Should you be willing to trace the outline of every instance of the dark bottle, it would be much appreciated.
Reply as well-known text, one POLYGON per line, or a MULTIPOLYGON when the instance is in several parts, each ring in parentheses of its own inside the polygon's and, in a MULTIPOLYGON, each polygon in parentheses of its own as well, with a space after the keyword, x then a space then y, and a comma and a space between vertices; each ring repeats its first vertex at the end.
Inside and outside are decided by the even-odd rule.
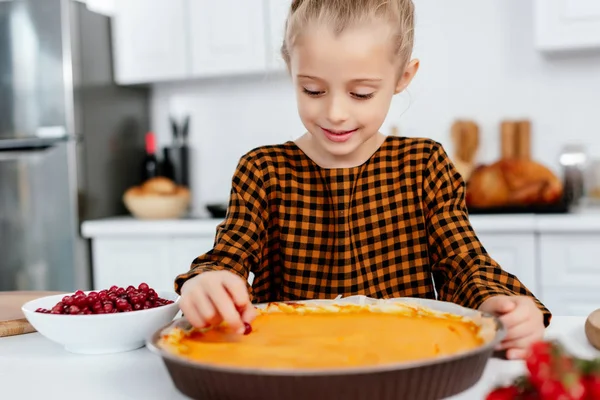
POLYGON ((163 176, 174 181, 175 181, 175 172, 173 163, 171 159, 171 149, 167 147, 166 146, 163 150, 163 159, 161 171, 162 171, 162 176, 163 176))
POLYGON ((146 154, 143 161, 142 182, 144 182, 149 179, 159 176, 159 164, 158 160, 156 156, 156 138, 154 132, 148 132, 145 137, 146 154))

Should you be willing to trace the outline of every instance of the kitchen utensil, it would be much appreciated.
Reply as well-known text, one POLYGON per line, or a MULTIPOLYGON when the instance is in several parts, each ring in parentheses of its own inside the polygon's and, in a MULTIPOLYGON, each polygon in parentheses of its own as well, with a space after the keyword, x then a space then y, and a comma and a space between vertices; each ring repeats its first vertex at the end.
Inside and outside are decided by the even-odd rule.
POLYGON ((180 297, 173 291, 157 291, 158 295, 162 298, 175 301, 174 303, 155 308, 122 313, 87 315, 63 315, 47 314, 35 312, 38 308, 50 309, 63 298, 64 294, 43 297, 27 302, 22 306, 22 310, 29 323, 42 335, 50 340, 63 345, 66 350, 74 353, 91 354, 102 354, 122 352, 136 349, 144 346, 146 339, 157 329, 172 320, 179 310, 178 302, 180 297))
POLYGON ((587 318, 585 324, 585 333, 588 340, 591 345, 596 349, 600 350, 600 309, 597 309, 590 314, 587 318))
MULTIPOLYGON (((177 389, 187 396, 194 399, 225 398, 232 400, 247 399, 250 392, 253 398, 279 398, 288 400, 342 398, 347 400, 370 399, 415 399, 424 400, 445 398, 459 393, 473 386, 481 377, 488 360, 492 355, 495 347, 506 335, 505 329, 498 318, 451 303, 425 299, 403 298, 387 300, 421 304, 435 310, 467 316, 483 316, 496 327, 494 339, 481 347, 458 355, 446 356, 431 360, 373 367, 317 370, 313 371, 299 370, 253 369, 215 366, 187 360, 176 356, 160 348, 157 343, 164 331, 176 326, 184 327, 189 324, 184 318, 178 319, 154 333, 147 343, 149 350, 161 356, 177 389)), ((341 303, 368 304, 378 301, 362 296, 354 296, 340 300, 316 300, 321 304, 341 303)), ((311 303, 316 301, 306 301, 300 303, 311 303)), ((265 303, 257 306, 264 307, 265 303)))
POLYGON ((587 167, 587 155, 583 145, 571 144, 563 146, 560 154, 559 161, 563 171, 563 176, 566 202, 571 205, 577 205, 585 193, 585 171, 587 167))
POLYGON ((475 160, 477 151, 479 144, 479 128, 475 122, 471 121, 457 121, 452 125, 451 134, 453 141, 455 151, 454 152, 453 163, 465 181, 469 179, 475 166, 475 160))
POLYGON ((0 337, 10 336, 35 332, 35 330, 25 317, 21 309, 22 306, 29 301, 50 295, 60 294, 62 292, 36 291, 11 291, 7 292, 0 292, 0 337))
POLYGON ((501 159, 531 159, 531 123, 529 120, 501 121, 501 131, 500 135, 501 139, 501 159))

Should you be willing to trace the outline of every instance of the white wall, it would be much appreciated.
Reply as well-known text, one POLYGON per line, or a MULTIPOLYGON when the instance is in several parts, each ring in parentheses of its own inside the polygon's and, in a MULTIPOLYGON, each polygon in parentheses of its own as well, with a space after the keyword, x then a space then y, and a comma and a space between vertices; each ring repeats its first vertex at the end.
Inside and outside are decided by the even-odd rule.
MULTIPOLYGON (((430 137, 441 142, 452 152, 449 131, 452 122, 458 118, 471 118, 478 122, 482 130, 480 162, 492 161, 498 156, 499 124, 503 118, 530 118, 533 124, 533 156, 558 171, 557 156, 563 144, 577 142, 588 145, 590 154, 600 157, 600 52, 549 57, 541 55, 533 49, 532 5, 530 0, 416 0, 418 21, 415 54, 422 62, 420 72, 407 93, 397 96, 382 131, 387 134, 391 125, 396 123, 404 135, 430 137)), ((193 185, 195 212, 202 215, 205 202, 227 200, 231 176, 240 155, 256 146, 290 140, 304 132, 297 115, 294 94, 286 75, 241 77, 219 80, 174 83, 155 86, 153 101, 153 126, 163 144, 169 140, 168 112, 171 106, 193 111, 190 138, 195 154, 193 185)))

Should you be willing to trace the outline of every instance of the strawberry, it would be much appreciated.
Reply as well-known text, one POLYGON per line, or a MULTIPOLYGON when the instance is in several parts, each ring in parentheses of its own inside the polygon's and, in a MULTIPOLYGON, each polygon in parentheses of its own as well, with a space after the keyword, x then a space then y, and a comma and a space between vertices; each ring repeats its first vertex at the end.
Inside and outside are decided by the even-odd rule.
POLYGON ((510 400, 518 398, 519 394, 519 390, 516 386, 512 385, 513 386, 502 387, 498 387, 491 391, 484 400, 510 400))
POLYGON ((584 399, 589 400, 600 399, 600 359, 592 360, 582 360, 577 360, 578 366, 580 371, 583 376, 582 382, 585 390, 584 399))
POLYGON ((568 355, 560 344, 556 342, 539 342, 532 345, 530 349, 530 353, 526 361, 527 367, 530 373, 530 381, 537 391, 541 400, 583 400, 585 393, 584 387, 582 381, 582 374, 576 360, 568 355))

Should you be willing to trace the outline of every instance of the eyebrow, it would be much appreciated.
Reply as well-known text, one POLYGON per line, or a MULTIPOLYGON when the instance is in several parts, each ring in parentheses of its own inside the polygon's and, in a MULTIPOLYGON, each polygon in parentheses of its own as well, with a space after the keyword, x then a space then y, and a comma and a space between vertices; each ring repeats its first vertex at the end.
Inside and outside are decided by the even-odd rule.
MULTIPOLYGON (((354 83, 369 82, 373 83, 374 82, 381 82, 382 80, 383 79, 375 78, 357 78, 350 81, 354 83)), ((297 75, 298 78, 304 78, 316 80, 322 80, 320 78, 308 75, 297 75)))

